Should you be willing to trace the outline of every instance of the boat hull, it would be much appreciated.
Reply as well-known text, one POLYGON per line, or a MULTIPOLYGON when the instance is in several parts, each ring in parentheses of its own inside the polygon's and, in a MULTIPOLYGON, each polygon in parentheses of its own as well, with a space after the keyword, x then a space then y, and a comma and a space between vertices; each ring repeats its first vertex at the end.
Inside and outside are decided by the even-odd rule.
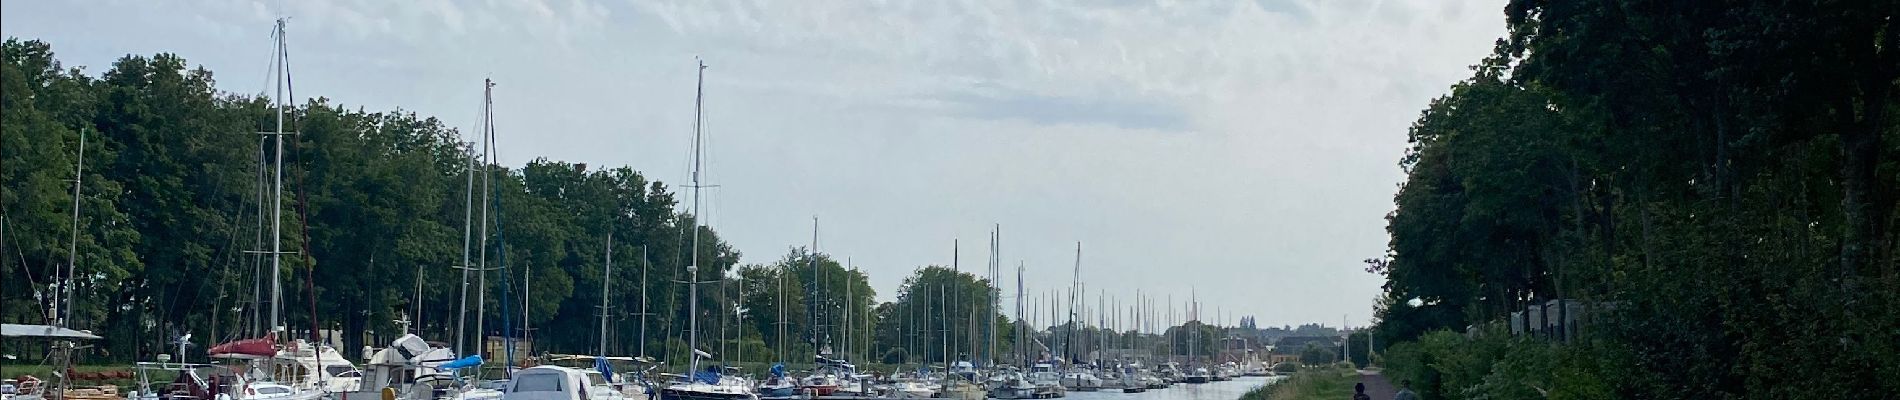
POLYGON ((837 393, 839 386, 823 385, 821 386, 806 386, 802 387, 803 391, 819 396, 829 396, 834 395, 837 393))
POLYGON ((792 386, 783 386, 779 387, 761 387, 758 391, 758 395, 763 398, 787 398, 797 396, 798 392, 797 388, 792 386))
POLYGON ((700 391, 682 390, 669 388, 661 390, 659 400, 755 400, 758 398, 755 394, 745 393, 704 392, 700 391))

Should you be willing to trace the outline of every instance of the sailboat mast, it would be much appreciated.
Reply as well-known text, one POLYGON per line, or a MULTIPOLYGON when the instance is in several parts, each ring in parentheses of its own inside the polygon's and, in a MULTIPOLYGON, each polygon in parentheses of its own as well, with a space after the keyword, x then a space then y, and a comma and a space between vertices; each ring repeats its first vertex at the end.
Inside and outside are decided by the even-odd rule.
MULTIPOLYGON (((840 354, 846 354, 852 349, 851 344, 851 336, 849 332, 851 318, 852 304, 852 286, 849 272, 845 276, 846 295, 841 303, 843 309, 842 314, 842 320, 840 325, 841 339, 840 354)), ((851 264, 850 258, 847 258, 847 267, 851 264)))
POLYGON ((485 199, 481 206, 478 261, 477 309, 475 313, 477 317, 476 328, 479 343, 476 352, 483 353, 487 351, 488 337, 485 329, 486 281, 488 269, 486 264, 489 236, 489 212, 494 199, 491 195, 492 166, 494 162, 492 144, 493 131, 492 104, 492 90, 495 84, 491 79, 484 79, 484 89, 483 112, 481 181, 485 199))
POLYGON ((989 308, 984 318, 987 322, 988 328, 987 336, 988 346, 986 353, 986 358, 992 368, 996 364, 997 332, 996 315, 1000 313, 998 309, 1000 301, 1000 258, 999 253, 1000 223, 993 228, 990 247, 989 272, 989 308))
POLYGON ((285 109, 284 95, 285 89, 284 69, 288 67, 281 63, 287 60, 287 43, 285 37, 285 19, 278 19, 276 23, 277 55, 279 59, 278 68, 274 71, 276 78, 276 94, 273 99, 276 116, 274 136, 274 145, 275 149, 271 230, 272 228, 271 255, 271 306, 270 319, 272 332, 281 329, 281 237, 283 169, 283 144, 285 109))
POLYGON ((463 356, 468 354, 465 350, 466 320, 468 308, 467 306, 469 283, 470 258, 472 239, 473 205, 473 194, 475 170, 475 159, 473 155, 473 143, 466 143, 471 153, 468 159, 465 195, 465 212, 464 243, 462 260, 458 268, 462 270, 459 308, 458 312, 455 351, 458 356, 463 356))
POLYGON ((702 223, 701 196, 701 157, 703 153, 701 134, 703 118, 703 74, 707 67, 703 61, 698 61, 698 66, 696 86, 693 149, 693 168, 691 174, 693 193, 693 204, 694 222, 690 252, 690 262, 687 268, 689 275, 689 334, 688 343, 693 355, 689 363, 689 374, 698 371, 699 351, 697 344, 697 285, 699 231, 699 227, 702 223))
POLYGON ((647 279, 650 266, 650 260, 648 257, 648 247, 643 244, 642 249, 641 292, 640 326, 639 355, 645 357, 646 342, 647 334, 647 310, 648 296, 647 298, 648 284, 647 279))
POLYGON ((1016 320, 1018 337, 1015 346, 1018 350, 1019 361, 1022 362, 1024 367, 1028 366, 1028 353, 1027 331, 1031 326, 1023 321, 1024 307, 1024 299, 1023 295, 1024 283, 1023 279, 1024 269, 1023 263, 1019 259, 1019 265, 1017 271, 1017 286, 1015 298, 1016 308, 1016 320))
POLYGON ((613 235, 611 229, 606 240, 605 268, 603 272, 600 326, 599 331, 599 355, 604 357, 607 353, 607 332, 609 305, 608 300, 610 297, 611 289, 609 283, 613 266, 612 260, 613 246, 613 235))
POLYGON ((808 252, 808 267, 811 271, 811 279, 807 289, 808 318, 811 331, 811 338, 812 348, 815 354, 821 354, 820 339, 818 324, 817 294, 818 276, 817 254, 818 226, 818 218, 815 214, 812 218, 813 224, 813 233, 811 246, 808 252))
POLYGON ((74 286, 75 272, 77 268, 76 251, 80 228, 79 220, 80 212, 80 194, 83 177, 83 168, 85 148, 85 130, 81 129, 80 136, 77 161, 73 186, 72 226, 71 239, 69 243, 69 263, 61 290, 65 298, 63 307, 56 301, 56 307, 61 307, 55 318, 56 326, 67 327, 70 322, 75 294, 74 286))

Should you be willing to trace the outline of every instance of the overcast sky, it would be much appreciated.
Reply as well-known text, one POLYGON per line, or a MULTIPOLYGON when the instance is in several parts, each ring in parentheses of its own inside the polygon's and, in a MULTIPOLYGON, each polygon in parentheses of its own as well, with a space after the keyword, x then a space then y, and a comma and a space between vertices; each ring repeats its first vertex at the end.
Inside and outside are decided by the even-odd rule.
POLYGON ((1428 102, 1464 76, 1503 33, 1502 0, 1346 1, 787 1, 613 0, 97 1, 0 2, 0 34, 49 41, 62 61, 97 75, 121 54, 171 52, 214 71, 221 90, 253 94, 267 89, 272 19, 286 15, 297 94, 375 110, 406 109, 465 128, 476 126, 482 79, 493 78, 501 160, 516 167, 535 156, 605 167, 627 165, 678 187, 684 183, 691 130, 695 56, 705 58, 709 152, 708 220, 752 262, 768 262, 810 240, 812 215, 821 219, 819 248, 863 268, 885 300, 914 266, 952 263, 952 240, 961 238, 962 268, 984 271, 991 225, 1000 223, 1009 284, 1017 261, 1026 264, 1031 291, 1067 287, 1078 241, 1089 289, 1131 300, 1135 289, 1180 302, 1196 291, 1209 321, 1218 307, 1228 324, 1253 314, 1265 325, 1368 320, 1382 279, 1362 271, 1360 260, 1382 254, 1407 126, 1428 102))

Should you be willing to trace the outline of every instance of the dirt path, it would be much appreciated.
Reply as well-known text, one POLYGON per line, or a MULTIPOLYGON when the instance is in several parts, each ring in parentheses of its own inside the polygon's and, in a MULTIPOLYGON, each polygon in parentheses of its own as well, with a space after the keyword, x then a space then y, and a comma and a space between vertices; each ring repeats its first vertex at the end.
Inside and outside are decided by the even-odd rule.
POLYGON ((1366 392, 1373 400, 1385 400, 1392 399, 1395 395, 1397 390, 1395 385, 1391 382, 1378 371, 1370 370, 1359 370, 1360 382, 1366 386, 1366 392))

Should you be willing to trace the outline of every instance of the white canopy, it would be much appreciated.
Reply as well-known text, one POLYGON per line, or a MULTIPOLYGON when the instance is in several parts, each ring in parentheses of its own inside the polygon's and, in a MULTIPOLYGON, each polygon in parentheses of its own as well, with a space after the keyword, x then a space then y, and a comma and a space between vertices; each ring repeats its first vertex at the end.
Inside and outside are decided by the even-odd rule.
POLYGON ((95 340, 102 339, 102 337, 83 331, 47 325, 7 324, 0 324, 0 337, 15 338, 13 337, 56 339, 74 339, 95 340))

